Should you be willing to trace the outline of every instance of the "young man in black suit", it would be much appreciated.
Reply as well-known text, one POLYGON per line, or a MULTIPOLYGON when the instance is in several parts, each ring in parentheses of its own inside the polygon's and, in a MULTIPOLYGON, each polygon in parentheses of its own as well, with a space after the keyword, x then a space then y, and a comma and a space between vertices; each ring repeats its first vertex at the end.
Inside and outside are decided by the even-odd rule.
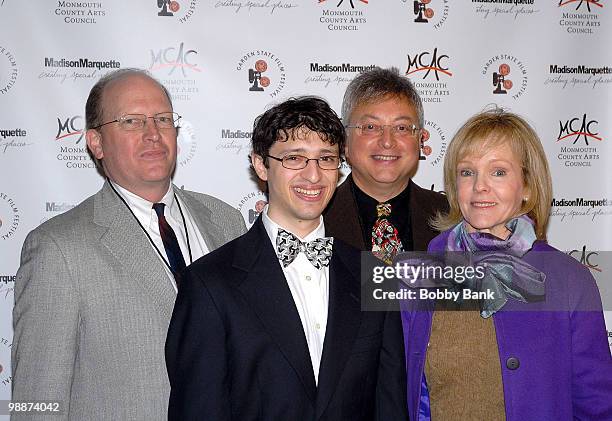
POLYGON ((335 191, 345 136, 341 122, 325 101, 314 97, 303 97, 283 102, 262 114, 256 121, 252 138, 252 164, 257 175, 268 184, 269 202, 249 232, 191 265, 182 280, 166 343, 166 356, 171 388, 169 420, 276 420, 383 421, 406 420, 405 363, 399 312, 362 312, 360 304, 359 251, 336 239, 325 237, 325 228, 321 214, 335 191))

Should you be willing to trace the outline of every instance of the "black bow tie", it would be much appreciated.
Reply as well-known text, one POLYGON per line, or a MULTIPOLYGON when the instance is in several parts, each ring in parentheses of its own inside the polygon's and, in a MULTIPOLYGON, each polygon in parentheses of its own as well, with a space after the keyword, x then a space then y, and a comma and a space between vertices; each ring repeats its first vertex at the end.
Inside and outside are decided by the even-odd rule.
POLYGON ((300 252, 303 252, 314 267, 318 269, 328 266, 332 255, 333 237, 326 237, 320 238, 307 242, 302 242, 293 234, 284 230, 279 228, 276 240, 277 252, 277 256, 282 263, 283 267, 286 267, 292 263, 300 252))

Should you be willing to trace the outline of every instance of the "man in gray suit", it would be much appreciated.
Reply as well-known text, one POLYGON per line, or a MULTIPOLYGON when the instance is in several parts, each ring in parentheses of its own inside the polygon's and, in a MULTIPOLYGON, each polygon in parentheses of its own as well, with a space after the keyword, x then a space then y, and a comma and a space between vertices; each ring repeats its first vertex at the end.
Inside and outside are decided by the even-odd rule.
MULTIPOLYGON (((107 179, 100 191, 69 211, 46 222, 31 232, 26 239, 15 285, 14 334, 12 357, 14 401, 53 401, 61 403, 62 416, 51 416, 51 420, 167 420, 167 407, 170 389, 164 362, 164 344, 180 278, 180 270, 201 256, 245 232, 244 222, 239 212, 223 202, 210 196, 181 190, 172 185, 171 178, 176 163, 178 114, 174 113, 168 91, 143 70, 124 69, 107 74, 91 90, 86 106, 87 144, 92 154, 101 164, 107 179)), ((47 415, 13 415, 13 419, 44 419, 47 415)))

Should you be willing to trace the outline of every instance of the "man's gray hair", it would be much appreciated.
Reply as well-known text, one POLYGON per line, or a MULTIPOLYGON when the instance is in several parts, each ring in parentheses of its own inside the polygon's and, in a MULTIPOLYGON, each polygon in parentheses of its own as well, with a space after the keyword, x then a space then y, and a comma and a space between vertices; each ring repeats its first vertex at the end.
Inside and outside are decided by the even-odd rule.
POLYGON ((348 86, 345 92, 341 112, 342 120, 345 125, 352 124, 349 120, 352 112, 356 106, 362 103, 379 100, 388 95, 402 97, 406 98, 414 107, 417 113, 419 126, 423 128, 424 122, 424 115, 422 102, 417 90, 409 79, 401 75, 398 69, 394 67, 387 69, 377 67, 369 71, 365 72, 354 78, 348 86))
POLYGON ((90 129, 98 126, 104 123, 102 120, 103 115, 102 102, 102 98, 105 88, 111 83, 120 79, 131 76, 138 75, 146 77, 158 84, 167 97, 172 110, 172 102, 170 94, 166 88, 146 70, 135 68, 124 68, 112 71, 101 77, 92 88, 87 99, 85 111, 86 129, 90 129))

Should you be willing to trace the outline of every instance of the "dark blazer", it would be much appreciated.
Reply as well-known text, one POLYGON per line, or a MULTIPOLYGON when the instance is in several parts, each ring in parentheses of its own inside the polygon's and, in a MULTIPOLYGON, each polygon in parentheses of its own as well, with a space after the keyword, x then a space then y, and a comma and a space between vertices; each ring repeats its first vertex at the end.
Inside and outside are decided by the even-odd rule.
MULTIPOLYGON (((340 239, 349 244, 361 250, 371 250, 370 244, 366 245, 363 238, 359 213, 356 200, 351 189, 351 174, 346 179, 337 189, 324 214, 326 234, 340 239)), ((439 232, 430 227, 429 220, 439 212, 448 212, 448 204, 445 196, 439 193, 419 187, 410 179, 408 188, 409 188, 411 223, 414 251, 426 251, 429 243, 439 232)))
POLYGON ((360 306, 359 251, 335 239, 330 265, 329 311, 318 384, 316 386, 307 344, 299 316, 279 262, 260 217, 246 234, 198 260, 187 269, 176 302, 166 344, 166 358, 171 387, 169 420, 238 420, 242 421, 259 420, 297 421, 316 420, 342 421, 377 420, 392 421, 407 420, 406 399, 406 383, 401 324, 399 312, 362 312, 360 306))

